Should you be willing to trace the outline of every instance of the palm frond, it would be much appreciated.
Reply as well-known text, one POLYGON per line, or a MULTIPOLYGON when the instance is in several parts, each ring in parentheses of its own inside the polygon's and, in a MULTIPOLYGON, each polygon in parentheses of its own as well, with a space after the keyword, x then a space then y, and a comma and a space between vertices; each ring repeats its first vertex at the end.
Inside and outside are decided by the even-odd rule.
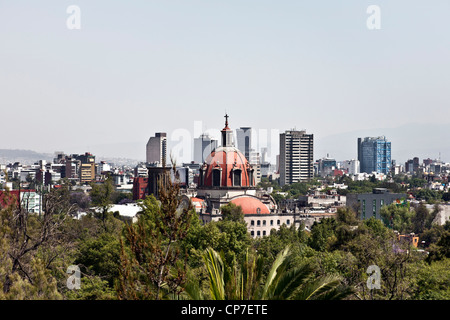
MULTIPOLYGON (((353 289, 341 283, 341 277, 335 276, 328 276, 312 279, 314 269, 311 264, 306 262, 290 269, 291 262, 290 247, 288 246, 283 250, 279 252, 268 273, 263 286, 260 285, 263 273, 264 259, 252 252, 247 251, 244 261, 239 265, 235 262, 231 268, 226 268, 223 263, 224 257, 211 248, 205 250, 203 257, 209 278, 209 287, 212 299, 217 300, 266 300, 270 299, 283 300, 291 299, 308 300, 333 300, 344 299, 353 293, 353 289)), ((188 296, 193 299, 200 300, 205 298, 202 292, 194 282, 189 281, 184 288, 188 296)))
POLYGON ((189 298, 193 300, 204 300, 205 298, 201 289, 199 286, 197 281, 194 280, 196 279, 189 279, 185 285, 184 286, 184 291, 189 298))
POLYGON ((253 252, 251 253, 247 250, 245 262, 241 264, 242 299, 247 300, 251 300, 258 299, 260 290, 260 284, 263 273, 264 261, 262 257, 257 255, 253 252))
POLYGON ((219 254, 214 250, 212 248, 208 248, 203 256, 208 274, 210 283, 210 288, 211 296, 213 300, 225 300, 225 291, 224 272, 224 268, 223 261, 219 254))
POLYGON ((340 278, 335 276, 325 276, 327 277, 322 277, 314 281, 306 283, 296 294, 295 297, 296 300, 313 300, 321 295, 333 290, 340 285, 340 278))
POLYGON ((355 289, 349 286, 343 285, 342 284, 320 295, 314 297, 314 300, 342 300, 350 296, 355 293, 355 289))
POLYGON ((290 251, 290 246, 287 246, 286 248, 278 253, 272 265, 266 280, 266 282, 262 292, 261 295, 260 299, 270 299, 272 295, 270 291, 270 287, 272 286, 274 281, 277 276, 277 274, 279 275, 281 270, 278 270, 283 264, 290 251))
POLYGON ((312 273, 313 271, 312 267, 306 263, 283 273, 280 278, 277 282, 273 289, 273 294, 272 299, 283 300, 289 299, 300 286, 303 285, 312 273))

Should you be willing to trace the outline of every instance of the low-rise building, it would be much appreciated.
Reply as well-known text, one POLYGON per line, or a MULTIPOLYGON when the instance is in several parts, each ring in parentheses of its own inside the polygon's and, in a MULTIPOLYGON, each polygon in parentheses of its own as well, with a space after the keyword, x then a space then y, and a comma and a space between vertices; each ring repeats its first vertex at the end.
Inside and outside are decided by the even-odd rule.
POLYGON ((4 191, 0 190, 0 207, 11 205, 14 203, 30 213, 38 213, 42 211, 41 196, 33 189, 24 189, 20 190, 16 190, 4 191))
POLYGON ((308 195, 300 196, 296 199, 286 199, 281 201, 281 207, 290 210, 298 210, 302 212, 313 210, 323 210, 323 212, 336 212, 336 208, 346 206, 346 196, 338 194, 336 190, 332 190, 328 193, 322 192, 316 190, 309 194, 308 195))
POLYGON ((380 212, 380 207, 391 204, 395 202, 399 202, 403 199, 407 199, 407 195, 402 193, 390 193, 388 189, 384 188, 374 188, 372 193, 351 194, 347 194, 347 206, 359 213, 361 219, 367 219, 373 216, 378 219, 381 219, 380 212))

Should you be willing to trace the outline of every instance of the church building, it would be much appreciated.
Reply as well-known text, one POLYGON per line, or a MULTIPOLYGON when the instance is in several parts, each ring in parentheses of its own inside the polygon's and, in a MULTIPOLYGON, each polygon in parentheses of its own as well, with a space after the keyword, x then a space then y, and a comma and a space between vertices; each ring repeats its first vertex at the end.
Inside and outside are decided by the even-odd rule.
POLYGON ((233 131, 229 128, 228 115, 225 115, 225 126, 221 132, 221 146, 215 148, 200 167, 200 174, 196 194, 191 200, 204 223, 221 219, 220 207, 230 202, 241 206, 249 232, 254 237, 269 235, 271 229, 277 229, 284 224, 288 226, 294 223, 294 215, 278 212, 276 203, 272 196, 265 191, 257 190, 255 183, 255 170, 242 153, 233 144, 233 131))

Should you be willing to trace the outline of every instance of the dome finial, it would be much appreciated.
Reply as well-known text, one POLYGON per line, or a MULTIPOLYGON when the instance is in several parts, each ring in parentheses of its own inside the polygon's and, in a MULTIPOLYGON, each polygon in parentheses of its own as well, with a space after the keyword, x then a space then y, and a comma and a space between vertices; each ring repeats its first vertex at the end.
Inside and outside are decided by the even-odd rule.
POLYGON ((228 127, 228 119, 229 115, 228 117, 227 112, 224 117, 225 117, 226 121, 225 119, 225 127, 228 127))

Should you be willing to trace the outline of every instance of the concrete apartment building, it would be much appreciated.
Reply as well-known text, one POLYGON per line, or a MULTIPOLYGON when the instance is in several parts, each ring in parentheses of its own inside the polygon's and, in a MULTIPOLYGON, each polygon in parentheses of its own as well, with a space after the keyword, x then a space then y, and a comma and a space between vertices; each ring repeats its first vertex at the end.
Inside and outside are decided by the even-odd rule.
POLYGON ((291 130, 281 134, 280 135, 280 150, 279 161, 280 183, 281 186, 298 182, 304 182, 309 181, 313 178, 314 174, 313 145, 313 134, 308 134, 304 131, 291 130))

